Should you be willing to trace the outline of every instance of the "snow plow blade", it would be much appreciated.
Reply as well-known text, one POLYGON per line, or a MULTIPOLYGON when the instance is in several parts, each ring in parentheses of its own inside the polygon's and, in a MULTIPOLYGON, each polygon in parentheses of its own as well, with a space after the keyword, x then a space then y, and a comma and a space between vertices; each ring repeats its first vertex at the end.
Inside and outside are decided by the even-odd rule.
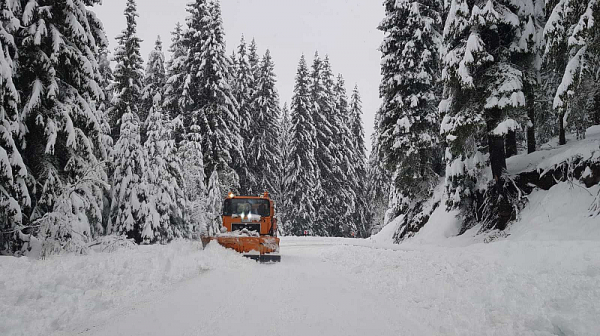
POLYGON ((261 263, 271 263, 280 262, 281 260, 281 256, 276 254, 265 254, 261 255, 255 254, 245 254, 244 256, 247 258, 257 261, 261 263))
POLYGON ((205 246, 211 241, 215 241, 226 248, 229 248, 241 253, 246 257, 261 262, 278 262, 281 260, 281 256, 277 254, 279 251, 279 238, 270 236, 248 237, 218 236, 220 237, 202 237, 203 246, 205 246))

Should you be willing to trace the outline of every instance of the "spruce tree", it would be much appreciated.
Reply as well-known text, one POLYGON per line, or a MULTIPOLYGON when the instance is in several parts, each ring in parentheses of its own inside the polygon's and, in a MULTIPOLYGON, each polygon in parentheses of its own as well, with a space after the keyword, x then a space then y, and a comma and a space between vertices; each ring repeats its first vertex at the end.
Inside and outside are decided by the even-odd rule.
MULTIPOLYGON (((20 7, 15 1, 3 2, 3 9, 20 8, 19 14, 14 16, 21 18, 19 33, 15 37, 19 61, 14 84, 20 95, 21 102, 19 116, 26 126, 16 134, 24 137, 22 156, 32 178, 30 189, 33 198, 32 211, 27 216, 29 224, 34 222, 40 228, 29 232, 44 240, 48 251, 55 252, 63 248, 79 252, 85 249, 85 243, 105 230, 102 226, 103 190, 107 178, 104 172, 103 162, 106 158, 106 149, 102 140, 101 111, 97 110, 98 102, 103 99, 97 55, 108 44, 101 24, 92 11, 91 6, 98 4, 99 0, 74 0, 68 3, 54 3, 49 7, 46 0, 20 1, 20 7)), ((11 19, 9 30, 15 25, 17 20, 11 19)), ((11 49, 8 45, 2 49, 5 53, 11 49)), ((24 175, 19 171, 16 178, 24 175)), ((6 116, 12 112, 5 109, 6 116)))
MULTIPOLYGON (((162 41, 158 35, 154 48, 149 54, 144 77, 144 87, 142 91, 142 98, 140 112, 140 121, 145 122, 148 116, 148 112, 152 110, 156 100, 162 105, 164 88, 166 81, 165 58, 162 48, 162 41)), ((141 140, 144 142, 145 138, 141 140)))
MULTIPOLYGON (((98 110, 101 115, 100 120, 102 127, 102 132, 103 142, 108 151, 113 147, 114 142, 111 136, 111 129, 109 112, 112 107, 113 92, 112 87, 114 84, 114 75, 110 63, 109 51, 104 47, 100 52, 98 61, 100 76, 100 80, 99 84, 103 92, 104 97, 98 104, 98 110)), ((109 176, 111 173, 111 163, 108 161, 108 166, 109 176)))
POLYGON ((188 54, 187 48, 185 47, 183 37, 183 26, 178 22, 173 32, 171 33, 172 37, 171 39, 172 43, 169 50, 171 54, 171 57, 166 66, 167 76, 165 84, 163 106, 171 119, 174 119, 182 114, 182 107, 186 105, 186 96, 184 93, 185 81, 187 77, 185 70, 185 65, 188 54))
POLYGON ((328 211, 342 222, 335 225, 330 225, 330 235, 352 237, 359 235, 359 227, 361 224, 356 221, 354 214, 357 209, 357 189, 356 184, 358 180, 353 147, 354 145, 350 128, 350 112, 347 93, 344 80, 341 74, 337 76, 337 80, 334 84, 328 59, 324 61, 324 70, 325 78, 324 83, 330 83, 327 85, 333 85, 333 92, 334 106, 332 114, 329 118, 333 126, 334 134, 329 146, 336 166, 332 171, 333 173, 330 184, 334 190, 333 194, 338 195, 331 203, 328 211))
POLYGON ((142 238, 144 243, 167 242, 175 238, 190 237, 192 228, 190 224, 184 222, 184 215, 186 202, 184 191, 184 179, 181 160, 176 151, 175 141, 173 135, 173 125, 164 118, 157 95, 148 119, 148 138, 144 145, 144 149, 147 154, 147 161, 143 176, 143 183, 147 185, 147 200, 151 214, 147 218, 142 231, 142 238))
POLYGON ((286 223, 286 210, 284 201, 287 193, 285 184, 286 176, 286 169, 290 162, 290 156, 292 136, 292 123, 289 109, 287 103, 284 104, 279 122, 279 135, 278 142, 281 164, 279 171, 278 183, 279 187, 279 195, 276 199, 278 207, 278 212, 281 219, 281 223, 286 223))
MULTIPOLYGON (((249 63, 247 52, 246 44, 243 36, 238 47, 238 52, 233 59, 234 61, 234 72, 233 91, 236 99, 239 105, 239 109, 240 131, 244 147, 244 156, 247 162, 252 159, 250 148, 255 131, 256 123, 254 119, 253 104, 252 100, 256 94, 256 81, 249 63)), ((250 166, 248 171, 244 170, 244 174, 240 176, 241 194, 253 194, 256 183, 256 176, 252 174, 250 166)))
POLYGON ((526 106, 523 85, 526 75, 511 61, 517 56, 527 52, 528 46, 519 43, 535 32, 523 28, 518 13, 526 12, 528 7, 523 4, 506 3, 502 1, 489 1, 482 6, 470 5, 465 0, 453 0, 444 31, 444 39, 447 50, 442 75, 446 85, 446 95, 440 106, 440 111, 445 114, 441 128, 449 146, 446 157, 447 167, 447 188, 450 207, 461 207, 466 229, 481 218, 485 227, 503 229, 515 212, 504 174, 506 168, 505 135, 510 131, 520 130, 527 120, 522 108, 526 106), (480 171, 488 166, 487 155, 492 173, 482 204, 477 197, 477 184, 487 184, 480 171))
POLYGON ((279 170, 281 166, 280 154, 278 144, 278 122, 280 115, 280 107, 279 96, 276 89, 276 80, 274 70, 274 65, 268 49, 261 62, 261 66, 258 75, 256 91, 252 100, 253 104, 251 109, 253 113, 252 117, 253 123, 252 132, 253 136, 251 142, 247 145, 248 158, 247 162, 250 175, 253 175, 254 184, 250 186, 249 190, 251 194, 258 194, 267 191, 277 197, 279 194, 279 189, 277 185, 277 178, 279 170))
POLYGON ((197 120, 203 135, 202 147, 204 152, 204 160, 206 176, 211 176, 213 171, 217 169, 223 191, 236 191, 239 187, 239 173, 245 169, 245 162, 242 149, 243 144, 240 134, 240 128, 237 104, 230 85, 231 76, 230 72, 230 61, 225 54, 225 44, 218 2, 209 2, 205 0, 197 0, 188 5, 187 9, 190 14, 187 20, 188 28, 184 35, 184 45, 189 51, 190 56, 185 60, 184 69, 186 76, 184 90, 184 95, 188 96, 184 109, 184 119, 186 125, 191 125, 191 120, 197 120))
POLYGON ((292 134, 289 162, 286 169, 284 207, 286 212, 286 221, 284 225, 286 233, 293 235, 302 235, 305 230, 312 230, 317 215, 316 210, 317 195, 315 191, 318 177, 315 155, 316 144, 315 139, 316 133, 311 108, 310 79, 305 57, 302 56, 299 63, 291 106, 292 134))
MULTIPOLYGON (((140 121, 136 114, 129 112, 124 114, 120 122, 121 128, 119 132, 120 136, 114 147, 112 160, 115 167, 112 182, 111 210, 110 215, 111 219, 108 228, 108 233, 123 235, 130 239, 134 239, 138 243, 144 242, 144 230, 146 223, 150 220, 151 213, 148 201, 148 187, 144 180, 144 175, 147 165, 147 154, 141 143, 140 132, 140 121)), ((150 237, 150 232, 146 232, 146 236, 150 237)))
POLYGON ((207 231, 210 236, 214 236, 221 232, 222 224, 221 216, 222 212, 222 204, 223 200, 221 186, 220 188, 221 183, 218 175, 218 171, 214 170, 210 177, 208 184, 208 197, 207 202, 208 225, 207 231))
MULTIPOLYGON (((255 80, 258 78, 258 74, 260 70, 260 56, 259 56, 257 47, 255 39, 253 39, 250 44, 248 52, 248 59, 252 75, 254 76, 252 76, 255 80)), ((251 86, 254 86, 255 83, 250 83, 251 86)))
POLYGON ((368 223, 372 234, 375 234, 389 222, 390 218, 386 217, 386 212, 388 208, 390 192, 392 188, 391 177, 388 171, 384 168, 383 163, 380 159, 380 147, 378 142, 379 136, 379 129, 378 131, 379 120, 381 116, 378 112, 375 117, 374 132, 371 138, 371 150, 368 161, 367 172, 367 182, 368 200, 370 208, 369 216, 370 220, 368 223))
POLYGON ((363 122, 362 101, 358 86, 359 85, 355 85, 350 100, 350 119, 349 123, 353 141, 354 139, 353 147, 355 160, 357 160, 357 166, 359 171, 364 171, 366 164, 365 143, 364 138, 365 136, 363 122))
POLYGON ((140 52, 140 45, 142 41, 137 35, 137 6, 135 0, 127 0, 126 7, 124 13, 126 18, 127 26, 117 38, 118 45, 115 51, 114 61, 116 62, 114 74, 115 82, 113 87, 114 93, 113 106, 110 112, 111 119, 112 135, 115 142, 119 139, 119 135, 120 127, 119 123, 125 113, 135 113, 143 124, 147 112, 143 112, 140 116, 140 104, 142 96, 143 84, 143 61, 140 52))
POLYGON ((186 211, 186 221, 190 222, 192 226, 192 233, 204 234, 207 226, 208 220, 206 216, 207 208, 207 192, 203 158, 203 153, 201 144, 202 138, 200 128, 197 124, 193 124, 183 140, 179 145, 179 149, 178 154, 180 159, 183 174, 185 199, 187 200, 186 211))
POLYGON ((556 113, 559 125, 559 144, 566 144, 565 130, 571 116, 576 116, 577 112, 573 107, 581 83, 585 83, 585 76, 594 75, 587 71, 593 70, 593 63, 599 56, 600 35, 597 22, 600 18, 600 4, 595 0, 576 1, 570 0, 560 0, 547 3, 547 10, 550 14, 545 26, 544 30, 546 65, 558 73, 561 78, 554 94, 552 106, 556 113), (591 63, 592 67, 586 65, 591 63))
POLYGON ((243 36, 242 36, 238 50, 237 55, 233 58, 235 71, 233 84, 233 88, 237 102, 238 102, 240 111, 239 111, 242 129, 241 129, 245 145, 249 144, 251 140, 251 134, 250 125, 252 121, 251 110, 251 100, 255 93, 255 86, 254 88, 255 78, 251 70, 247 52, 246 44, 243 36))
POLYGON ((99 84, 102 89, 104 94, 104 98, 101 102, 99 109, 106 111, 111 107, 113 95, 113 91, 111 90, 114 80, 114 76, 112 68, 111 68, 109 51, 106 48, 100 51, 98 59, 98 63, 101 80, 99 84))
POLYGON ((18 8, 13 8, 15 3, 3 2, 0 8, 0 253, 12 253, 19 249, 19 231, 24 223, 24 214, 28 214, 28 210, 31 205, 31 200, 26 181, 28 176, 27 169, 20 152, 20 140, 24 134, 25 128, 22 120, 19 115, 18 105, 20 97, 13 79, 17 65, 14 61, 17 56, 17 46, 15 42, 15 35, 20 25, 19 21, 15 16, 18 12, 18 8))
MULTIPOLYGON (((316 204, 316 213, 315 234, 320 235, 324 235, 327 229, 325 222, 329 216, 323 210, 328 209, 328 205, 321 202, 325 197, 324 181, 330 181, 332 165, 332 160, 328 145, 332 136, 332 127, 328 118, 334 107, 332 99, 332 95, 327 95, 323 83, 323 62, 319 56, 317 51, 314 56, 310 77, 310 111, 315 131, 315 175, 316 176, 314 194, 318 201, 316 204)), ((327 221, 328 225, 331 222, 327 221)))
POLYGON ((369 223, 370 219, 370 203, 368 198, 367 161, 365 149, 363 120, 362 119, 362 102, 359 90, 356 84, 351 95, 348 119, 349 121, 350 136, 352 143, 352 161, 354 173, 353 188, 355 200, 355 208, 352 216, 361 237, 368 237, 371 231, 369 223))
POLYGON ((383 100, 380 112, 379 137, 380 154, 386 168, 394 177, 395 194, 399 196, 393 210, 396 215, 406 214, 404 223, 400 228, 399 238, 403 238, 408 232, 418 231, 425 223, 414 220, 420 212, 419 208, 431 195, 438 182, 438 173, 434 169, 434 161, 437 154, 439 128, 438 107, 440 99, 439 71, 441 16, 441 3, 437 0, 426 0, 412 1, 406 0, 394 1, 385 1, 386 17, 378 28, 385 33, 385 39, 380 49, 382 53, 382 73, 383 77, 380 87, 380 96, 383 100))

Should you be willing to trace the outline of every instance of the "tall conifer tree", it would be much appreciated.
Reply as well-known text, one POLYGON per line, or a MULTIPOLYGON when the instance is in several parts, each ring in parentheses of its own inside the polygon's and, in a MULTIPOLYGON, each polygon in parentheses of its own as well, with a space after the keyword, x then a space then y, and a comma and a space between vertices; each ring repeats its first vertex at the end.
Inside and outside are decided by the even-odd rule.
POLYGON ((268 191, 277 197, 279 193, 277 182, 278 171, 281 166, 280 153, 278 145, 278 120, 280 116, 280 107, 279 96, 275 87, 276 81, 273 62, 269 50, 267 50, 262 60, 258 74, 256 90, 253 97, 252 113, 253 126, 251 130, 253 136, 251 142, 247 145, 249 173, 253 176, 254 183, 250 186, 249 190, 251 194, 259 194, 265 191, 268 191))
POLYGON ((197 120, 203 135, 204 165, 208 176, 212 175, 213 171, 217 169, 223 192, 230 190, 236 191, 239 187, 239 177, 238 172, 245 168, 237 103, 232 93, 230 67, 230 60, 225 54, 225 44, 218 2, 212 2, 205 0, 196 0, 188 5, 189 16, 187 20, 188 28, 184 35, 184 45, 188 50, 189 57, 185 61, 184 68, 187 76, 184 82, 184 95, 188 97, 184 109, 184 119, 186 125, 192 125, 191 120, 197 120))
POLYGON ((20 152, 20 142, 26 129, 19 114, 18 104, 21 100, 13 79, 17 65, 14 61, 18 55, 15 40, 15 35, 20 25, 19 21, 16 16, 19 12, 14 3, 4 1, 0 8, 0 224, 0 252, 13 253, 19 248, 19 229, 24 223, 24 214, 28 214, 28 210, 31 205, 31 199, 26 183, 28 175, 26 167, 20 152))
POLYGON ((383 77, 380 87, 380 95, 383 100, 380 112, 379 137, 380 154, 386 168, 394 177, 394 186, 398 201, 393 210, 396 215, 405 214, 405 222, 399 227, 401 238, 409 232, 417 232, 424 223, 414 221, 420 212, 420 207, 431 195, 438 182, 438 172, 434 166, 435 157, 440 152, 437 148, 439 131, 438 107, 441 93, 439 78, 440 67, 439 60, 441 22, 441 4, 439 0, 404 0, 394 1, 390 0, 385 2, 386 16, 379 28, 386 36, 380 49, 382 53, 382 73, 383 77))
POLYGON ((118 45, 115 51, 115 55, 114 60, 116 63, 114 74, 115 80, 113 106, 110 113, 111 119, 112 135, 114 140, 118 141, 120 128, 119 122, 124 114, 129 112, 137 114, 141 121, 144 122, 143 118, 147 112, 141 114, 139 109, 142 96, 144 74, 142 65, 143 61, 140 52, 140 45, 142 41, 137 35, 137 6, 135 0, 127 0, 126 7, 124 13, 126 18, 127 26, 117 38, 118 45))
POLYGON ((345 83, 342 75, 338 75, 337 82, 333 83, 333 77, 328 59, 324 63, 324 84, 333 85, 333 93, 334 107, 331 115, 327 118, 331 121, 333 128, 333 137, 329 145, 334 166, 330 179, 328 195, 337 195, 334 199, 330 200, 327 211, 334 218, 339 218, 338 223, 328 225, 328 234, 336 236, 356 237, 359 233, 359 224, 353 216, 357 208, 357 183, 358 179, 354 154, 354 143, 350 129, 350 111, 345 83))
POLYGON ((444 41, 448 51, 444 61, 443 79, 446 85, 446 95, 440 106, 440 111, 445 114, 441 128, 449 146, 446 157, 447 165, 447 188, 450 206, 461 208, 466 228, 470 226, 479 218, 483 218, 486 228, 495 227, 502 230, 513 214, 504 174, 506 168, 505 135, 510 131, 519 130, 527 120, 522 108, 526 106, 523 85, 526 75, 514 65, 512 59, 526 51, 521 41, 533 40, 528 36, 536 32, 523 28, 518 14, 528 10, 527 4, 495 0, 483 4, 471 5, 463 0, 453 0, 444 31, 444 41), (489 165, 492 171, 492 177, 482 204, 477 204, 476 185, 487 184, 480 171, 489 165))
POLYGON ((150 242, 151 230, 144 231, 151 219, 151 210, 148 204, 148 186, 143 177, 147 166, 147 153, 141 144, 140 127, 140 119, 135 113, 127 112, 121 119, 120 123, 121 127, 119 139, 115 144, 112 160, 115 168, 112 180, 112 187, 110 221, 107 232, 126 236, 130 239, 134 239, 138 244, 145 241, 150 242))
POLYGON ((311 108, 310 79, 305 57, 303 55, 299 62, 294 92, 291 105, 292 135, 289 163, 286 168, 284 207, 286 212, 285 232, 294 235, 303 235, 304 231, 312 231, 316 218, 316 204, 317 200, 315 190, 318 177, 315 159, 315 151, 316 147, 315 140, 316 131, 312 117, 311 108))
POLYGON ((362 104, 360 93, 356 84, 351 95, 348 119, 349 119, 350 136, 352 141, 352 161, 354 168, 354 173, 353 188, 355 199, 355 208, 352 216, 359 233, 363 237, 368 237, 370 234, 370 203, 368 197, 367 169, 366 148, 365 150, 362 104))
POLYGON ((172 43, 169 50, 172 55, 166 66, 167 76, 164 91, 164 100, 163 105, 172 120, 182 114, 182 109, 186 104, 187 97, 184 93, 186 76, 185 65, 188 55, 188 50, 184 44, 183 33, 183 26, 178 22, 174 30, 171 34, 171 39, 172 43))
MULTIPOLYGON (((233 91, 239 107, 240 134, 242 138, 244 151, 244 157, 246 161, 252 160, 250 148, 255 132, 255 124, 253 108, 253 100, 256 94, 256 82, 255 75, 250 66, 246 44, 243 36, 242 38, 237 53, 232 60, 234 72, 233 91)), ((249 170, 243 170, 240 179, 241 193, 246 194, 250 194, 255 193, 253 189, 256 184, 256 176, 252 174, 249 170)))
POLYGON ((192 229, 190 223, 184 223, 184 215, 186 204, 181 158, 177 154, 173 132, 174 128, 172 123, 164 118, 157 95, 148 119, 148 138, 144 145, 147 155, 147 162, 142 181, 146 184, 146 191, 148 207, 151 215, 147 217, 142 232, 142 238, 145 243, 167 242, 175 238, 190 237, 192 229))
POLYGON ((142 102, 140 112, 140 119, 143 123, 147 119, 148 113, 152 110, 156 100, 162 105, 164 89, 166 82, 165 56, 163 52, 161 37, 158 35, 154 48, 149 55, 146 67, 144 79, 144 87, 142 93, 142 102))
POLYGON ((281 169, 279 169, 279 175, 278 179, 279 189, 279 196, 276 200, 278 205, 278 210, 282 223, 286 223, 286 210, 284 201, 287 192, 285 184, 286 178, 286 169, 290 162, 290 158, 292 135, 292 122, 290 113, 287 102, 284 104, 279 122, 279 134, 278 143, 281 161, 281 169))
MULTIPOLYGON (((20 1, 21 7, 15 1, 7 2, 20 9, 20 31, 15 40, 19 61, 15 84, 21 97, 20 116, 26 126, 22 145, 26 146, 21 154, 34 180, 30 190, 35 192, 33 211, 26 218, 39 224, 39 238, 45 239, 44 252, 53 253, 64 248, 79 252, 85 250, 87 241, 102 232, 103 187, 107 179, 102 164, 107 155, 102 136, 101 112, 96 109, 103 97, 97 56, 108 44, 101 24, 91 10, 91 6, 98 4, 99 0, 74 0, 69 3, 54 3, 49 7, 46 0, 20 1)), ((8 27, 12 27, 17 22, 12 19, 8 27)), ((11 50, 8 44, 2 51, 11 50)), ((6 9, 6 1, 2 6, 6 9)))

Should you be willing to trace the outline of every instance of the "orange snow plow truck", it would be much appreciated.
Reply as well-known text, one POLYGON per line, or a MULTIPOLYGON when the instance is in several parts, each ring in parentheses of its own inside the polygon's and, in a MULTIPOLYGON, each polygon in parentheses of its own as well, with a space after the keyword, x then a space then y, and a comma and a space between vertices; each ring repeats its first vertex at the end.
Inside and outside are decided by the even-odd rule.
POLYGON ((223 211, 222 222, 224 232, 219 233, 213 237, 202 237, 203 246, 207 244, 211 241, 216 241, 221 245, 227 248, 233 249, 247 257, 260 262, 278 262, 282 259, 279 253, 279 238, 277 238, 277 221, 273 201, 269 198, 269 194, 265 191, 264 195, 258 197, 246 196, 236 196, 231 192, 223 203, 223 211))

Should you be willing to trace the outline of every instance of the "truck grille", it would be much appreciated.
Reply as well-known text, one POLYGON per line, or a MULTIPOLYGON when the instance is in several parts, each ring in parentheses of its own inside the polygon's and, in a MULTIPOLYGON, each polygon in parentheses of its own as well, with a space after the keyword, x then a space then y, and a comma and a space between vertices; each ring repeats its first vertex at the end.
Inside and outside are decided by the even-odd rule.
POLYGON ((260 233, 260 223, 233 223, 232 226, 232 231, 236 231, 244 229, 244 228, 248 230, 249 231, 255 231, 259 233, 260 233))

